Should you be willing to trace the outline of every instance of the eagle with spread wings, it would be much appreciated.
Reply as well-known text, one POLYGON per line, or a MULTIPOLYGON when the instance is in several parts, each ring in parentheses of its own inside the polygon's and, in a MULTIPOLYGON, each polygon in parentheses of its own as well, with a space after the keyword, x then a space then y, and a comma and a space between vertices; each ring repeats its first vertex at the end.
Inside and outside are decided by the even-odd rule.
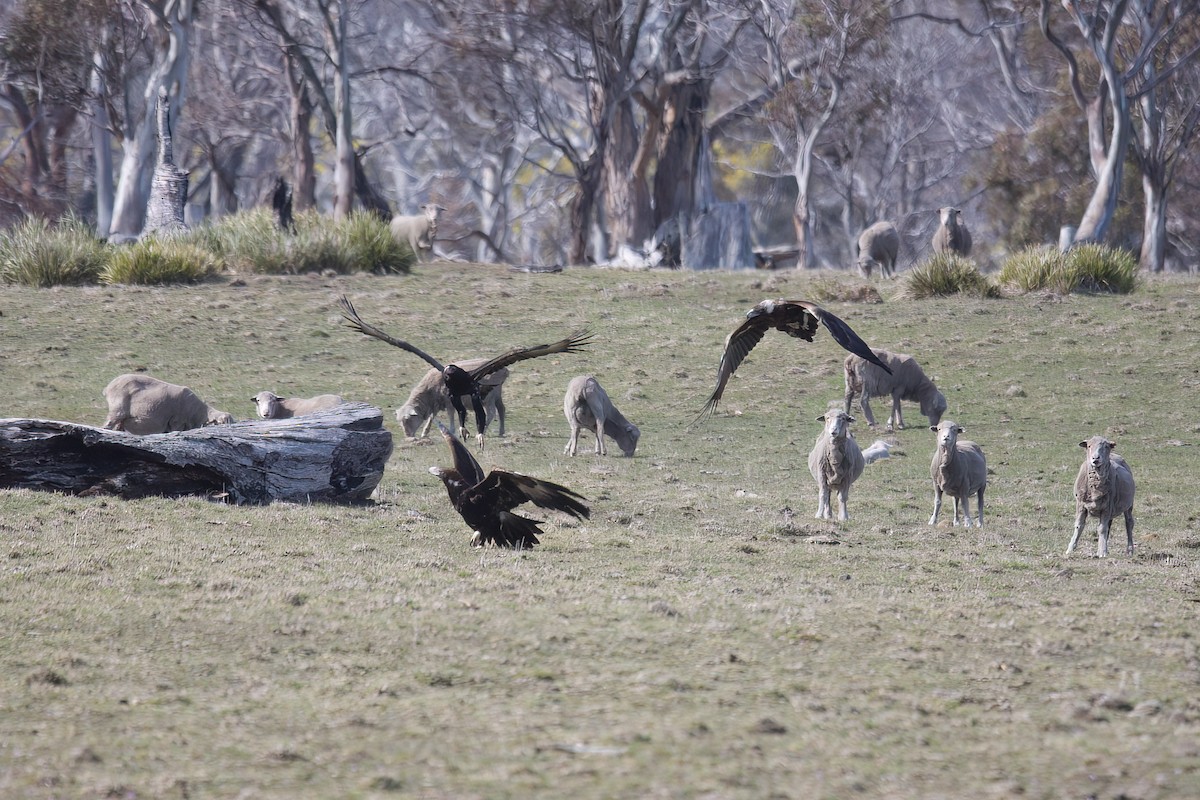
POLYGON ((467 437, 466 423, 467 413, 461 397, 470 397, 476 420, 478 446, 483 449, 486 424, 486 414, 483 404, 483 396, 487 389, 479 383, 489 375, 516 362, 552 354, 577 352, 590 343, 592 334, 585 330, 553 343, 513 349, 494 358, 469 371, 452 363, 445 365, 412 344, 393 337, 362 320, 347 297, 343 295, 339 301, 343 316, 349 323, 350 328, 417 355, 441 373, 452 404, 459 416, 460 436, 467 437))
POLYGON ((746 319, 727 337, 718 370, 717 385, 693 424, 699 423, 714 413, 730 377, 768 330, 775 329, 797 338, 812 342, 819 327, 824 327, 841 347, 877 365, 890 374, 892 370, 877 357, 870 347, 842 319, 815 303, 803 300, 768 299, 757 304, 746 313, 746 319))
POLYGON ((471 543, 476 546, 490 545, 513 548, 530 548, 539 543, 538 536, 544 533, 539 526, 540 521, 513 514, 512 510, 528 501, 541 508, 557 510, 578 518, 590 517, 590 510, 583 502, 586 498, 559 484, 504 470, 493 470, 485 476, 481 467, 465 446, 439 420, 438 427, 450 447, 454 463, 452 468, 430 467, 428 471, 443 481, 453 506, 474 532, 471 543))

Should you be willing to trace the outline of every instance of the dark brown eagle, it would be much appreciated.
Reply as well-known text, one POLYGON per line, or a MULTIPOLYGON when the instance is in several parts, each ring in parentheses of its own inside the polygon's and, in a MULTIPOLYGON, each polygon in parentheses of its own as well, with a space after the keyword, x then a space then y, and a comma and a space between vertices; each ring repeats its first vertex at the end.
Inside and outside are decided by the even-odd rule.
POLYGON ((824 326, 841 347, 877 365, 890 374, 892 370, 878 358, 872 350, 848 325, 835 315, 814 303, 802 300, 768 299, 759 303, 747 312, 745 321, 728 335, 719 366, 716 387, 693 424, 699 423, 714 413, 729 379, 749 353, 769 329, 776 329, 789 335, 812 342, 819 325, 824 326))
POLYGON ((464 445, 439 420, 438 427, 451 449, 454 463, 452 468, 431 467, 429 471, 443 481, 452 504, 473 531, 472 544, 477 546, 492 545, 514 548, 530 548, 539 543, 538 535, 545 533, 539 527, 539 521, 513 514, 512 510, 528 501, 539 507, 561 511, 578 518, 589 518, 590 510, 582 501, 587 499, 559 484, 503 470, 493 470, 485 476, 479 464, 464 445))
POLYGON ((358 315, 350 301, 343 295, 340 299, 343 317, 348 320, 350 327, 360 332, 417 355, 441 373, 452 404, 459 415, 460 436, 467 437, 466 422, 467 412, 461 398, 466 396, 470 397, 476 420, 478 445, 482 449, 484 445, 484 433, 486 426, 486 414, 482 399, 489 387, 480 387, 481 380, 491 374, 516 362, 552 354, 577 352, 590 343, 592 334, 582 331, 552 344, 513 349, 484 363, 470 372, 452 363, 445 365, 412 344, 392 337, 381 330, 363 321, 358 315))

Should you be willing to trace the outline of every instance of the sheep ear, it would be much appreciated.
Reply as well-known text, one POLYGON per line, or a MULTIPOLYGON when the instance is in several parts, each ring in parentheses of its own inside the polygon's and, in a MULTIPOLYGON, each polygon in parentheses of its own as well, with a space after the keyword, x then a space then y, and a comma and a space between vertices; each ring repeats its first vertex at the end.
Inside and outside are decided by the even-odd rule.
POLYGON ((817 417, 816 416, 816 421, 820 421, 825 422, 826 418, 824 414, 817 417))
POLYGON ((1087 448, 1088 444, 1089 443, 1085 440, 1079 443, 1079 447, 1087 448))
POLYGON ((965 428, 961 426, 956 426, 956 433, 960 433, 967 432, 965 428))
POLYGON ((854 422, 855 420, 854 416, 846 415, 847 420, 850 422, 854 422))
POLYGON ((939 430, 939 426, 933 425, 929 426, 930 431, 936 432, 939 430))
POLYGON ((1115 450, 1116 448, 1116 442, 1114 441, 1109 441, 1110 449, 1111 450, 1115 450))

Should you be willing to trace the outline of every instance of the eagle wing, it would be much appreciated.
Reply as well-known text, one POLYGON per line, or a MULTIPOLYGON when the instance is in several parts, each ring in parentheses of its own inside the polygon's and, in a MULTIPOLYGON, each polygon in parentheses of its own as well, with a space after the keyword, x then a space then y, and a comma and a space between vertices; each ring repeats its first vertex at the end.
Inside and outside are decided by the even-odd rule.
POLYGON ((513 349, 484 363, 470 371, 472 379, 476 382, 501 369, 520 361, 558 353, 571 353, 579 351, 591 342, 592 333, 585 331, 580 331, 568 337, 553 343, 513 349))
POLYGON ((876 355, 867 343, 847 324, 833 313, 814 303, 800 300, 783 302, 801 307, 814 316, 817 320, 830 334, 837 344, 847 351, 859 356, 883 369, 887 374, 892 374, 892 370, 881 360, 876 355))
POLYGON ((764 316, 749 317, 727 336, 724 349, 718 369, 717 385, 705 404, 700 414, 692 424, 694 425, 703 421, 714 413, 729 379, 750 352, 761 340, 771 325, 770 320, 764 316))
POLYGON ((453 468, 461 477, 468 487, 475 487, 483 481, 485 477, 481 466, 462 443, 439 419, 436 424, 450 447, 454 464, 453 468))
POLYGON ((587 499, 560 484, 502 470, 493 470, 476 489, 486 491, 493 499, 497 511, 509 511, 526 502, 530 502, 539 507, 563 512, 578 518, 590 517, 590 510, 582 501, 587 499))
POLYGON ((347 297, 343 295, 339 298, 339 303, 342 309, 342 315, 349 323, 349 327, 364 334, 375 338, 419 356, 434 368, 440 371, 444 370, 444 366, 434 358, 415 346, 393 337, 362 320, 347 297))

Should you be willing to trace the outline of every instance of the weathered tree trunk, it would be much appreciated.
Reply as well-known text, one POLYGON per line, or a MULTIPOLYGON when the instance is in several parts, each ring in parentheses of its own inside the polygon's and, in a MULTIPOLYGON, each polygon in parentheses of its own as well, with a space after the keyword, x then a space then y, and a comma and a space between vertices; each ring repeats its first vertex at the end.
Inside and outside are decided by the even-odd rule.
POLYGON ((258 420, 145 436, 66 422, 26 419, 0 419, 0 488, 25 488, 83 495, 110 494, 124 497, 204 495, 237 503, 262 504, 273 502, 354 502, 366 500, 378 484, 393 446, 391 433, 384 428, 381 410, 364 403, 349 403, 306 416, 277 420, 258 420))
POLYGON ((158 163, 154 172, 151 193, 147 208, 147 217, 142 235, 183 231, 186 227, 184 220, 184 207, 187 199, 188 173, 174 165, 172 139, 170 125, 170 104, 166 89, 160 89, 156 111, 158 144, 158 163))
POLYGON ((296 211, 303 211, 315 207, 315 162, 310 134, 310 126, 313 109, 301 74, 289 47, 285 60, 285 64, 290 94, 291 144, 293 163, 294 201, 296 211))
POLYGON ((751 244, 749 208, 745 203, 717 203, 710 206, 706 211, 694 214, 688 219, 687 232, 682 238, 681 249, 681 261, 683 267, 696 270, 715 269, 755 269, 755 262, 751 244))
POLYGON ((111 225, 114 199, 113 180, 112 136, 109 128, 110 122, 107 109, 108 95, 106 76, 108 67, 107 52, 109 33, 109 27, 106 23, 101 30, 101 40, 93 55, 93 69, 90 86, 92 98, 89 102, 92 110, 91 137, 95 163, 96 219, 96 230, 103 236, 107 236, 111 225))

